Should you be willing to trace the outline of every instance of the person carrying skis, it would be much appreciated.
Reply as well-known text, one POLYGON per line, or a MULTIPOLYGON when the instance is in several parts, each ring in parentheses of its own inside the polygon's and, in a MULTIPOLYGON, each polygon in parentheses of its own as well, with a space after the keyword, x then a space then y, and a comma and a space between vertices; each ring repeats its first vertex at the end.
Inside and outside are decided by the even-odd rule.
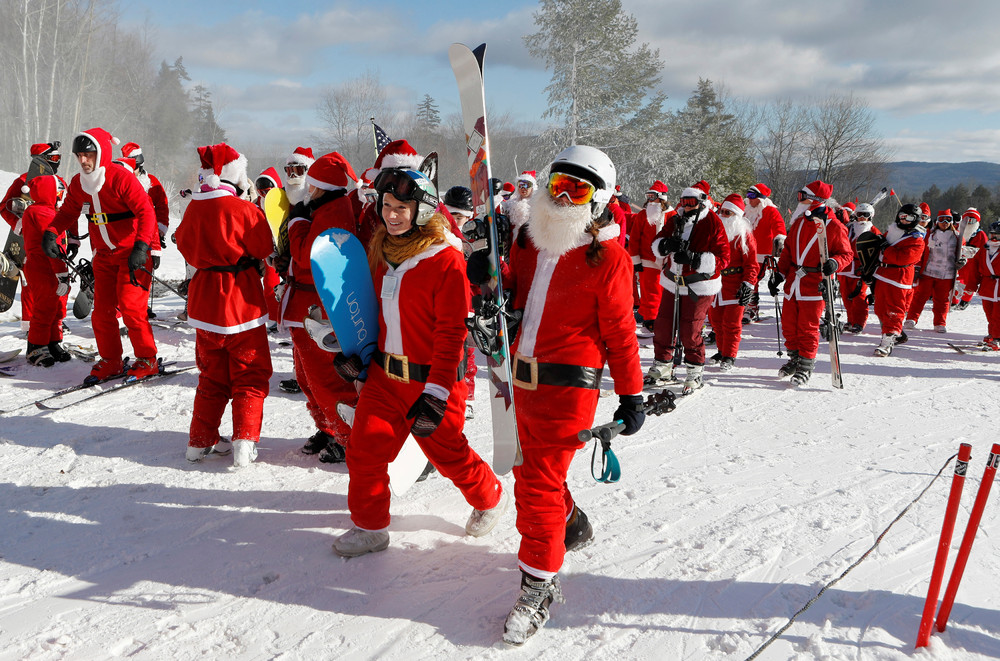
POLYGON ((856 207, 847 226, 848 237, 852 249, 853 259, 850 265, 838 273, 841 293, 847 316, 847 321, 844 330, 851 333, 861 333, 866 325, 870 308, 867 301, 868 286, 861 277, 861 263, 858 256, 857 239, 866 232, 881 233, 872 223, 874 208, 871 204, 863 203, 856 207))
POLYGON ((662 228, 666 218, 674 215, 675 211, 669 204, 667 196, 669 189, 662 181, 656 180, 646 192, 646 207, 633 215, 628 247, 635 271, 638 275, 640 295, 638 314, 642 318, 641 325, 647 332, 652 333, 662 297, 662 289, 659 283, 660 273, 663 263, 663 257, 653 251, 652 243, 662 228))
POLYGON ((746 208, 744 216, 752 228, 757 251, 756 260, 759 266, 752 299, 744 309, 743 324, 751 323, 759 320, 759 283, 765 272, 763 265, 765 258, 772 256, 776 258, 780 253, 786 236, 786 225, 779 210, 770 198, 772 191, 768 186, 762 183, 757 183, 749 188, 746 193, 746 208))
POLYGON ((727 197, 717 212, 723 224, 729 243, 730 260, 728 266, 721 271, 722 288, 716 295, 709 312, 709 317, 716 336, 716 344, 719 350, 711 359, 712 363, 719 365, 720 369, 727 371, 733 368, 741 340, 744 307, 751 301, 759 267, 756 257, 757 252, 754 234, 743 214, 745 208, 743 198, 735 193, 727 197))
POLYGON ((853 256, 846 230, 841 222, 836 220, 833 210, 832 185, 816 179, 798 191, 799 204, 793 214, 790 228, 778 260, 777 269, 770 277, 768 287, 772 296, 777 296, 780 286, 784 281, 784 300, 781 324, 789 359, 779 370, 779 377, 790 376, 793 384, 800 385, 807 383, 814 369, 819 343, 819 328, 825 305, 823 295, 819 288, 825 276, 832 276, 851 263, 853 256), (821 259, 817 229, 817 219, 825 225, 829 258, 824 264, 821 259))
POLYGON ((528 224, 512 247, 510 265, 515 309, 524 310, 519 332, 511 348, 516 420, 524 463, 514 467, 517 528, 522 537, 518 553, 521 592, 504 625, 504 642, 520 646, 548 621, 551 602, 562 600, 558 574, 567 551, 575 550, 591 539, 594 532, 586 514, 575 502, 566 483, 570 462, 582 446, 576 434, 593 423, 604 366, 608 363, 620 404, 613 417, 624 422, 626 435, 638 432, 645 419, 642 409, 642 376, 631 306, 631 280, 633 271, 628 254, 618 241, 619 228, 606 208, 615 188, 616 170, 608 156, 594 147, 577 145, 560 152, 550 166, 546 187, 535 196, 528 224))
POLYGON ((924 249, 924 234, 920 224, 920 210, 915 204, 905 204, 898 210, 894 223, 887 228, 885 235, 885 244, 879 255, 880 263, 873 277, 880 283, 875 288, 875 299, 874 310, 882 325, 882 336, 880 344, 875 350, 874 355, 880 357, 890 356, 894 346, 907 340, 903 327, 912 289, 916 265, 920 262, 924 249))
POLYGON ((988 227, 988 238, 986 244, 978 250, 970 262, 973 268, 969 272, 969 281, 967 289, 979 292, 987 322, 987 334, 983 339, 983 351, 1000 351, 1000 221, 995 221, 988 227))
MULTIPOLYGON (((347 457, 349 475, 348 502, 353 527, 333 541, 333 551, 348 558, 387 549, 389 543, 390 503, 388 467, 411 432, 431 463, 458 487, 473 510, 466 524, 466 533, 477 538, 492 531, 511 500, 495 474, 472 448, 464 434, 466 392, 464 350, 470 296, 461 244, 443 214, 436 212, 439 201, 434 186, 421 171, 389 168, 381 170, 375 182, 383 223, 372 238, 368 253, 376 293, 380 291, 378 343, 356 409, 347 457)), ((338 356, 335 363, 344 379, 355 380, 363 368, 359 356, 338 356)))
POLYGON ((137 360, 127 369, 129 377, 142 378, 159 373, 156 344, 146 312, 146 304, 152 280, 152 257, 149 252, 157 240, 156 218, 148 195, 134 175, 113 163, 112 148, 120 142, 103 128, 91 128, 75 136, 72 147, 82 170, 71 180, 65 201, 43 236, 43 246, 48 257, 60 259, 63 253, 58 245, 58 234, 77 226, 81 212, 87 217, 93 254, 94 286, 94 304, 91 320, 100 358, 84 381, 96 383, 124 373, 123 349, 116 315, 119 309, 137 360))
POLYGON ((202 186, 193 195, 175 235, 178 249, 188 263, 196 269, 188 289, 188 323, 196 329, 195 357, 200 374, 193 405, 186 459, 196 463, 211 454, 228 454, 230 447, 220 439, 219 429, 227 403, 232 402, 232 437, 233 467, 242 468, 255 460, 261 431, 264 399, 268 396, 272 366, 265 324, 267 319, 264 295, 259 273, 260 263, 274 251, 272 233, 261 211, 251 202, 239 197, 246 180, 247 158, 225 143, 198 148, 202 186))
POLYGON ((685 395, 703 386, 703 371, 705 360, 705 348, 702 330, 711 304, 722 288, 721 272, 730 265, 730 250, 725 228, 721 220, 713 210, 708 194, 709 184, 703 180, 681 192, 675 215, 665 219, 664 225, 653 242, 653 251, 665 258, 659 281, 664 290, 654 328, 654 363, 648 370, 645 381, 649 385, 662 385, 675 380, 673 359, 676 349, 673 337, 677 335, 683 348, 687 369, 683 391, 685 395), (677 309, 678 328, 675 329, 675 304, 677 309))
POLYGON ((919 274, 913 290, 913 295, 909 305, 903 327, 904 331, 914 329, 928 299, 932 299, 933 321, 934 331, 941 333, 947 332, 947 315, 950 307, 952 282, 957 270, 965 265, 965 259, 960 257, 956 262, 958 235, 958 227, 954 225, 951 210, 947 209, 938 213, 934 228, 927 234, 923 254, 916 270, 919 274))

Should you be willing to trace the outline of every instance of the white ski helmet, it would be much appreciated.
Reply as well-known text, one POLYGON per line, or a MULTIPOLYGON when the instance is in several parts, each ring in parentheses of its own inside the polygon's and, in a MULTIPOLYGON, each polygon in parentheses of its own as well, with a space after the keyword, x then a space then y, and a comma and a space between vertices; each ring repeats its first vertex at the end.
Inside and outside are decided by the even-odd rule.
POLYGON ((856 216, 865 216, 869 219, 873 218, 874 214, 874 208, 872 204, 866 203, 862 203, 857 206, 855 213, 856 216))
POLYGON ((596 219, 601 216, 615 191, 616 179, 616 168, 610 158, 602 151, 593 147, 582 145, 574 145, 564 150, 557 155, 550 166, 550 173, 564 173, 589 182, 596 188, 591 201, 591 212, 592 218, 596 219))

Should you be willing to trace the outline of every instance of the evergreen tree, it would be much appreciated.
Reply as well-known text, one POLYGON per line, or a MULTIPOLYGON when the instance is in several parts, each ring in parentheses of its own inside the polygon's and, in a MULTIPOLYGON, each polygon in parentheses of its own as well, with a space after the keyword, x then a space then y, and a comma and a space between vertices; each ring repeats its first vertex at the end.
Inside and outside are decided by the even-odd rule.
POLYGON ((182 83, 190 80, 183 63, 179 56, 172 66, 163 61, 156 78, 150 100, 148 119, 151 142, 149 151, 155 155, 158 170, 162 172, 163 166, 158 164, 168 164, 170 178, 176 178, 181 172, 178 164, 191 161, 185 151, 189 147, 193 126, 193 117, 189 106, 190 98, 182 83))
POLYGON ((218 125, 211 99, 211 92, 200 83, 192 89, 193 96, 192 101, 193 128, 192 135, 195 146, 210 145, 226 141, 225 131, 218 125))
POLYGON ((440 113, 433 99, 429 94, 425 94, 422 100, 418 105, 417 115, 416 116, 419 126, 429 132, 433 132, 439 128, 441 123, 440 113))

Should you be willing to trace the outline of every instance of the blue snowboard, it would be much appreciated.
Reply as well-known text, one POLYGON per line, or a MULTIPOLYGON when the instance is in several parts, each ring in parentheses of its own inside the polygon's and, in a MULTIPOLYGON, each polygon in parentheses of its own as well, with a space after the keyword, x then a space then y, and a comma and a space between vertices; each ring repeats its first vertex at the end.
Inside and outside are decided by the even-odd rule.
MULTIPOLYGON (((378 304, 365 250, 358 239, 352 233, 338 229, 328 229, 320 234, 313 244, 310 255, 313 277, 320 298, 344 354, 348 356, 359 355, 366 368, 377 346, 379 327, 378 304)), ((390 486, 396 495, 401 495, 414 484, 426 466, 427 461, 413 436, 409 435, 397 456, 388 466, 390 486)), ((348 425, 353 423, 353 409, 347 421, 348 425)))

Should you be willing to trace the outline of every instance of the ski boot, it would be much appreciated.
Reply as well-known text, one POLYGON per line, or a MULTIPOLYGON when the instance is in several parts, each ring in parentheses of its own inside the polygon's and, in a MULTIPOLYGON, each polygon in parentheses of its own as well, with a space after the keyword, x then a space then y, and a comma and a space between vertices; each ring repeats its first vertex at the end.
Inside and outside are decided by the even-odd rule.
POLYGON ((509 493, 505 488, 501 493, 500 501, 493 508, 481 510, 475 508, 467 521, 465 528, 467 534, 473 537, 483 537, 494 529, 508 508, 511 498, 509 493))
POLYGON ((902 330, 898 335, 895 336, 894 345, 900 345, 906 343, 908 339, 908 335, 902 330))
POLYGON ((296 379, 291 379, 283 380, 279 382, 279 389, 287 393, 300 393, 301 389, 296 379))
POLYGON ((670 383, 675 383, 674 367, 672 362, 667 362, 655 360, 653 364, 649 369, 644 378, 644 385, 647 387, 661 387, 670 383))
POLYGON ((334 552, 343 557, 353 557, 385 550, 389 543, 389 535, 386 530, 372 531, 354 527, 337 538, 333 545, 334 552))
POLYGON ((789 360, 779 368, 778 373, 779 377, 788 377, 793 375, 796 371, 800 358, 798 351, 794 350, 789 350, 788 354, 789 360))
POLYGON ((809 380, 814 369, 815 365, 815 359, 800 358, 797 365, 795 373, 791 377, 791 383, 797 386, 805 385, 809 380))
POLYGON ((232 445, 229 440, 220 437, 219 441, 214 445, 207 447, 198 447, 188 446, 186 452, 186 458, 188 462, 196 463, 209 456, 226 456, 232 453, 232 445))
POLYGON ((60 341, 49 342, 47 346, 50 352, 57 362, 67 362, 71 360, 72 356, 70 352, 66 350, 60 341))
POLYGON ((246 439, 234 441, 232 445, 233 449, 233 468, 236 469, 244 468, 255 461, 258 455, 257 442, 246 439))
POLYGON ((119 376, 125 376, 125 363, 121 359, 115 360, 101 358, 93 367, 89 375, 84 379, 84 383, 90 385, 94 384, 119 376))
POLYGON ((55 364, 56 359, 51 353, 47 345, 36 345, 28 342, 26 356, 28 363, 35 366, 50 367, 55 364))
POLYGON ((910 319, 906 319, 903 324, 903 330, 911 330, 916 328, 916 320, 910 319))
POLYGON ((863 327, 859 324, 848 324, 844 327, 844 331, 848 333, 857 334, 861 333, 863 331, 863 327))
POLYGON ((160 371, 160 366, 156 357, 150 358, 137 358, 127 371, 127 378, 137 380, 158 374, 160 371))
POLYGON ((506 644, 519 647, 544 626, 550 617, 549 608, 553 602, 564 603, 558 576, 547 579, 537 578, 522 570, 521 585, 521 592, 516 603, 510 612, 505 622, 503 640, 506 644))
POLYGON ((704 386, 703 377, 704 365, 691 365, 687 365, 686 377, 682 389, 682 395, 689 395, 704 386))
POLYGON ((877 357, 886 357, 890 355, 893 347, 896 343, 896 336, 892 334, 883 334, 882 336, 880 345, 876 348, 873 355, 877 357))
POLYGON ((730 371, 734 368, 735 358, 726 356, 722 358, 719 364, 719 368, 723 371, 730 371))
POLYGON ((346 448, 333 437, 328 437, 329 441, 325 448, 319 452, 319 460, 324 463, 346 463, 346 448))
POLYGON ((566 529, 564 545, 567 552, 578 549, 586 545, 593 537, 593 529, 586 514, 574 504, 574 509, 566 525, 566 529))
POLYGON ((981 347, 983 351, 1000 351, 1000 342, 996 339, 990 337, 985 339, 981 347))
POLYGON ((318 429, 306 442, 300 450, 303 454, 312 455, 320 452, 327 447, 328 443, 334 440, 332 437, 326 433, 318 429))
POLYGON ((718 365, 722 362, 723 358, 721 352, 717 352, 709 358, 709 363, 713 365, 718 365))

